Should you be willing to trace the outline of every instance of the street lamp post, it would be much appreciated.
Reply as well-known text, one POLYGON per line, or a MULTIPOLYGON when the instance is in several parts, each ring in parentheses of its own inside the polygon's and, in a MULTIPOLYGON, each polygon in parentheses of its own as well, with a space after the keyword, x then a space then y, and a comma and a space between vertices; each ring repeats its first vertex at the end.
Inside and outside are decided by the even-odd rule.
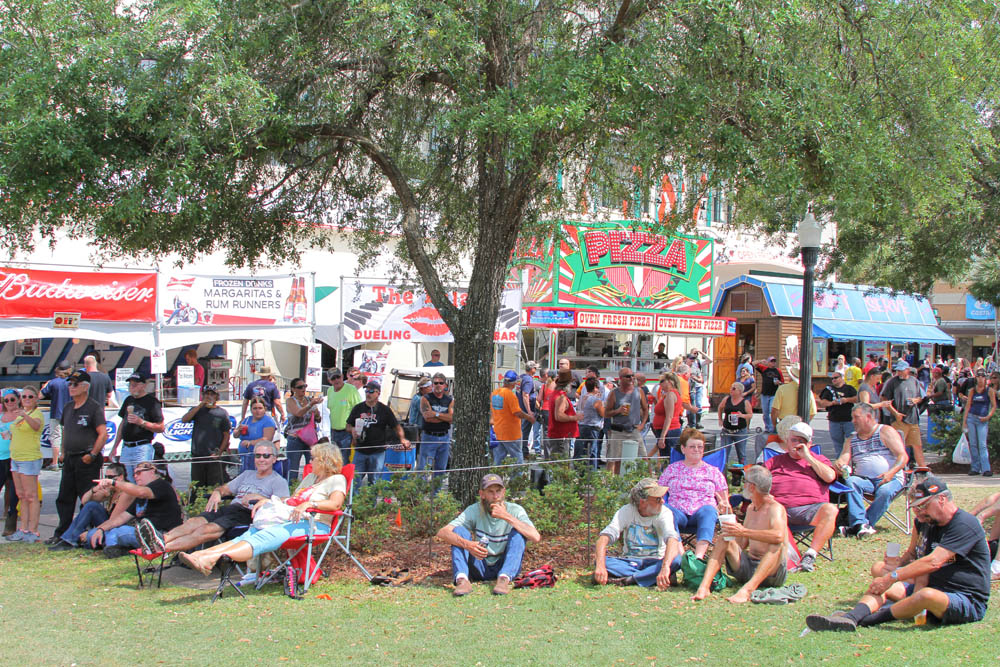
POLYGON ((804 270, 803 281, 802 322, 800 352, 800 376, 798 394, 798 413, 804 422, 809 420, 813 348, 814 273, 821 241, 822 228, 809 209, 798 226, 798 234, 804 270))

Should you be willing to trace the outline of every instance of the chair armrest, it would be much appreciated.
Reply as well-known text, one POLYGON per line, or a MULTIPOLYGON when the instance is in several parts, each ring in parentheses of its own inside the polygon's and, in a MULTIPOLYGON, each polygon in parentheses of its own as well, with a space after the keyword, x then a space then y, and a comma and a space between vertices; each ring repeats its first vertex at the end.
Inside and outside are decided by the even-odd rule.
POLYGON ((333 516, 337 516, 345 513, 341 510, 323 510, 316 508, 309 508, 305 512, 316 514, 320 514, 333 516))

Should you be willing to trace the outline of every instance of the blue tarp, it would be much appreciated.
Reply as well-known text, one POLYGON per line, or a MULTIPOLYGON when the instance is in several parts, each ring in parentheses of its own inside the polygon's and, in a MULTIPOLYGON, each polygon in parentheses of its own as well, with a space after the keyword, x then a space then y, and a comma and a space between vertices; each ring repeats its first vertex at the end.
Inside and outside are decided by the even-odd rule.
MULTIPOLYGON (((937 322, 929 302, 924 297, 906 294, 892 294, 872 287, 836 283, 831 286, 824 285, 817 288, 814 303, 814 336, 837 340, 872 340, 876 341, 954 344, 954 339, 936 326, 937 322)), ((774 316, 801 318, 803 286, 801 280, 773 277, 740 276, 722 286, 718 291, 714 311, 717 315, 726 296, 731 289, 744 284, 755 285, 762 289, 768 307, 774 316)))

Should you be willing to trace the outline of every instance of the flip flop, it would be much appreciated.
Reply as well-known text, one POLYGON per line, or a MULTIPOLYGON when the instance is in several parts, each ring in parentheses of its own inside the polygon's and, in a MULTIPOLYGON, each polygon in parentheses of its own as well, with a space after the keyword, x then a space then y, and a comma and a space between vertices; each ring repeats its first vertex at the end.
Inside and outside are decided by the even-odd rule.
POLYGON ((196 558, 184 552, 180 552, 178 555, 181 561, 191 569, 200 573, 207 577, 211 575, 211 569, 207 568, 196 558))

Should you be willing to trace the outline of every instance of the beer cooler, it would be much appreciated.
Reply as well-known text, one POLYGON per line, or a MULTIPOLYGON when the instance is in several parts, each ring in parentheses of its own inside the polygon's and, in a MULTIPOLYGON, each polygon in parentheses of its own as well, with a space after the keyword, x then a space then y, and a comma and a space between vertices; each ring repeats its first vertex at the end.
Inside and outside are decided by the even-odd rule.
POLYGON ((232 366, 232 360, 227 358, 209 358, 205 360, 206 374, 206 384, 213 385, 219 390, 219 401, 226 401, 231 399, 230 374, 232 366))

